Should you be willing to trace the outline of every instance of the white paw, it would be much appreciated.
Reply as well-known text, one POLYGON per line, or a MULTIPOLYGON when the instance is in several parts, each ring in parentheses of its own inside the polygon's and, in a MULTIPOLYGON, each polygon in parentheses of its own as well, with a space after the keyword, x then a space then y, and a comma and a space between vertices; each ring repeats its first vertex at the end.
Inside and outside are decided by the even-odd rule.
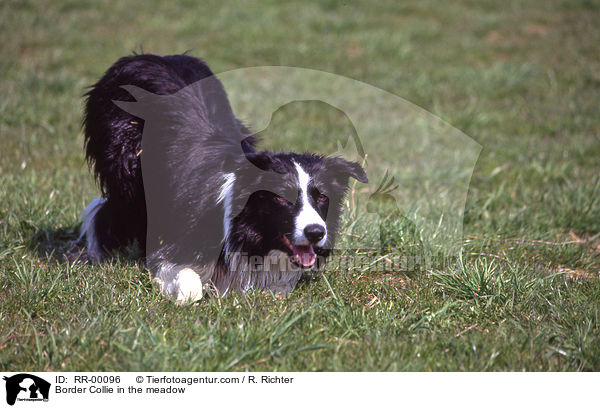
POLYGON ((178 274, 175 283, 177 290, 176 301, 181 303, 194 302, 201 299, 203 295, 203 284, 198 274, 190 268, 183 268, 178 274))
POLYGON ((203 295, 203 284, 198 274, 190 268, 184 268, 179 270, 175 265, 164 263, 161 266, 157 275, 153 280, 159 285, 161 293, 165 296, 179 303, 183 303, 194 302, 201 299, 203 295))

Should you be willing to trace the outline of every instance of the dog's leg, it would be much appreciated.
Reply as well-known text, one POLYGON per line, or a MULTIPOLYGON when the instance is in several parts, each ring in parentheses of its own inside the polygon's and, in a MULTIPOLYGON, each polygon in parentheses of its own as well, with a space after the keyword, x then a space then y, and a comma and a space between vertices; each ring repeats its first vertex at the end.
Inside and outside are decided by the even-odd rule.
POLYGON ((166 297, 171 299, 178 303, 191 303, 200 300, 203 295, 203 283, 198 273, 189 267, 185 267, 172 264, 166 262, 162 262, 153 280, 159 285, 161 293, 166 297))

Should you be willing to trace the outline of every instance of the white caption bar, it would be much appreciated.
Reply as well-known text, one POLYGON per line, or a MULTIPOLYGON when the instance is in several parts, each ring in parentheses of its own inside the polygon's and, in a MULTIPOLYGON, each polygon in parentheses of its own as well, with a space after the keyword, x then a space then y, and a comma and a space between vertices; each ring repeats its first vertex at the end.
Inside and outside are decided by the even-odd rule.
POLYGON ((378 406, 382 404, 408 407, 435 404, 439 406, 551 406, 576 406, 590 401, 600 380, 600 373, 345 373, 153 373, 149 372, 129 373, 63 373, 1 373, 5 383, 0 385, 1 406, 44 408, 57 407, 130 407, 140 404, 146 407, 189 406, 201 407, 211 404, 245 406, 250 402, 259 403, 263 406, 285 407, 312 404, 319 406, 378 406))

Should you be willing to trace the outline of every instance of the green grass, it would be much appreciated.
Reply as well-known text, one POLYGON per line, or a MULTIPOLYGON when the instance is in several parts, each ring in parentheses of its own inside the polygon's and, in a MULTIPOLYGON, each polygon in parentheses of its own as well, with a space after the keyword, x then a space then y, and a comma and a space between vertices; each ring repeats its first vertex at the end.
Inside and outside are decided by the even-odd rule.
MULTIPOLYGON (((512 370, 598 371, 600 367, 600 115, 599 1, 462 1, 445 4, 432 1, 353 3, 324 0, 310 3, 185 2, 176 7, 166 2, 58 2, 8 1, 0 3, 0 147, 0 370, 19 371, 57 370, 512 370), (422 242, 407 219, 391 214, 381 228, 382 249, 366 254, 369 266, 347 270, 332 263, 321 277, 302 285, 284 299, 262 291, 202 300, 198 305, 178 306, 161 298, 147 272, 125 257, 97 266, 57 261, 74 240, 80 212, 98 192, 83 160, 81 127, 82 93, 118 58, 141 46, 148 52, 164 54, 189 50, 206 60, 216 72, 251 66, 284 65, 317 69, 361 80, 407 99, 463 131, 483 147, 473 174, 466 203, 462 257, 447 265, 416 264, 390 273, 385 260, 420 254, 422 242)), ((316 138, 354 132, 345 114, 319 102, 296 102, 280 109, 264 133, 265 143, 303 150, 316 138)), ((356 214, 345 214, 345 235, 357 232, 356 214)))

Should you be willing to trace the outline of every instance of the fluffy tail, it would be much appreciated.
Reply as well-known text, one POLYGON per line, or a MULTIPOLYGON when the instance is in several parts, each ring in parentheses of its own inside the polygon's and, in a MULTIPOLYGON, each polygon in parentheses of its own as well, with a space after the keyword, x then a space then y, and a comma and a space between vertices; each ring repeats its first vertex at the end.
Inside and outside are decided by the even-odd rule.
POLYGON ((96 262, 102 259, 103 255, 102 245, 100 243, 96 234, 96 216, 101 207, 108 201, 104 198, 96 198, 83 210, 81 217, 81 221, 80 234, 78 240, 79 241, 85 238, 88 256, 92 262, 96 262))

